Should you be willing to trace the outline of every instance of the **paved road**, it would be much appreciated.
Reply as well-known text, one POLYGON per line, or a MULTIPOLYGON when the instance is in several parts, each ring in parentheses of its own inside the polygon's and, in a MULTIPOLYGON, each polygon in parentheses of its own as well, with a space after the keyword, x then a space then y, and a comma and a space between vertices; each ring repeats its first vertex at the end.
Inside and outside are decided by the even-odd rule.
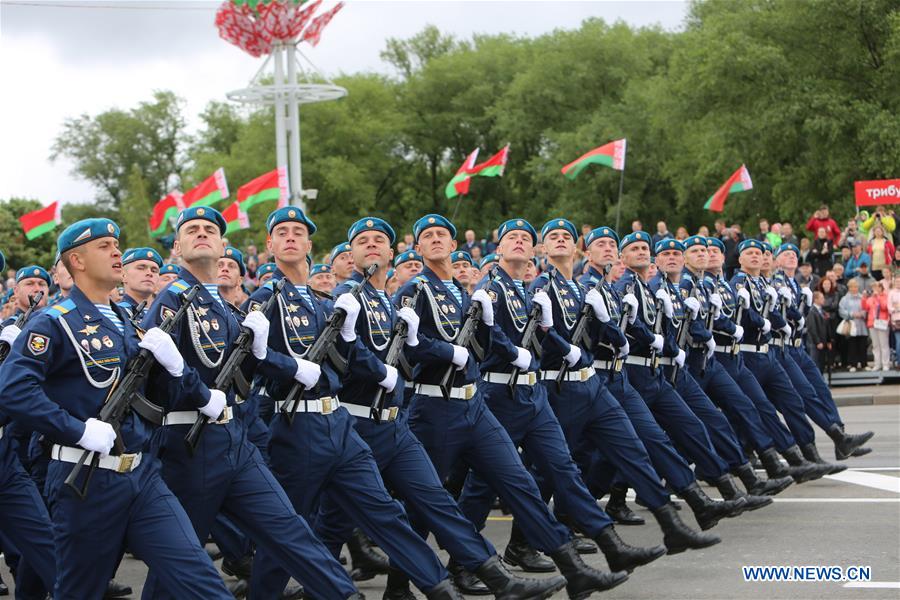
MULTIPOLYGON (((793 487, 778 496, 773 506, 723 522, 713 530, 723 538, 723 543, 710 549, 666 557, 633 573, 631 580, 602 596, 611 599, 653 599, 662 597, 675 599, 766 598, 803 599, 900 599, 900 405, 850 406, 841 409, 849 431, 875 430, 871 455, 847 461, 851 469, 843 474, 793 487), (741 567, 745 565, 779 565, 871 566, 871 581, 880 584, 893 583, 894 587, 847 588, 843 582, 744 583, 741 567)), ((621 536, 632 544, 659 544, 662 535, 647 511, 638 511, 652 523, 641 527, 619 527, 621 536)), ((117 577, 134 587, 137 598, 146 572, 142 563, 126 558, 117 577)), ((508 518, 495 513, 485 531, 501 552, 511 527, 508 518)), ((359 584, 369 599, 382 597, 384 576, 359 584)), ((820 451, 824 458, 833 456, 833 448, 825 435, 817 431, 820 451)), ((591 565, 606 568, 600 555, 585 557, 591 565)), ((4 565, 0 569, 9 584, 9 577, 4 565)))

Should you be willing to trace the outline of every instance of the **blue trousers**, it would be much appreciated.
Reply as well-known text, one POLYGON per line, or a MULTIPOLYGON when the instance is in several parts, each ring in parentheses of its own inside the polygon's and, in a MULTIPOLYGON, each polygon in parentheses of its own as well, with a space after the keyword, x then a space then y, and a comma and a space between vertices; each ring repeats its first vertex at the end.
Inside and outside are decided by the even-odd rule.
POLYGON ((252 545, 249 538, 233 523, 224 514, 219 513, 214 520, 210 529, 210 536, 222 553, 224 558, 230 561, 236 562, 241 560, 252 553, 252 545))
MULTIPOLYGON (((497 552, 492 544, 478 533, 472 522, 465 518, 456 502, 443 486, 423 446, 409 428, 407 411, 401 410, 396 421, 378 423, 366 418, 355 418, 356 431, 370 447, 385 483, 403 502, 415 528, 425 534, 431 530, 440 546, 445 549, 456 562, 473 572, 497 552)), ((352 514, 345 513, 336 502, 332 502, 326 492, 319 509, 319 515, 314 524, 315 532, 336 556, 355 524, 352 514)))
POLYGON ((806 414, 813 422, 826 432, 834 424, 843 425, 827 385, 822 378, 820 373, 804 350, 791 347, 785 349, 785 360, 783 364, 791 379, 792 384, 803 399, 806 414), (811 364, 812 372, 808 370, 811 364))
MULTIPOLYGON (((205 540, 217 515, 221 512, 260 547, 266 549, 267 563, 280 565, 316 597, 338 600, 355 593, 356 589, 346 572, 314 535, 305 520, 295 512, 288 497, 263 460, 257 448, 248 441, 242 424, 234 419, 227 424, 207 426, 193 456, 188 455, 183 440, 189 425, 164 426, 154 434, 154 446, 163 446, 162 476, 185 508, 198 538, 205 540)), ((164 575, 151 568, 144 590, 144 598, 157 597, 156 580, 164 575)), ((277 597, 283 590, 283 586, 267 598, 277 597)))
MULTIPOLYGON (((460 459, 484 480, 511 510, 526 539, 532 547, 545 552, 553 552, 570 541, 570 531, 557 521, 542 498, 535 480, 524 466, 517 450, 508 433, 484 403, 481 387, 481 383, 471 400, 444 399, 415 394, 410 405, 410 428, 426 449, 442 481, 460 459)), ((480 524, 470 517, 476 527, 480 524)))
MULTIPOLYGON (((321 499, 325 497, 353 519, 389 556, 392 564, 407 574, 416 586, 423 591, 433 588, 448 576, 442 564, 423 538, 412 529, 401 505, 387 492, 371 450, 353 428, 353 418, 343 407, 330 414, 298 413, 290 425, 282 414, 276 414, 271 421, 272 440, 269 447, 274 472, 295 509, 311 521, 316 515, 321 499)), ((279 596, 288 582, 290 574, 269 557, 272 549, 261 547, 256 555, 251 582, 251 594, 254 598, 271 599, 279 596)), ((337 563, 330 552, 332 562, 337 563)), ((312 595, 318 595, 313 587, 312 595)))
POLYGON ((814 442, 814 432, 806 416, 803 401, 794 388, 788 375, 783 368, 781 363, 777 361, 771 351, 767 353, 742 352, 744 362, 757 380, 767 397, 782 415, 797 444, 803 445, 814 442))

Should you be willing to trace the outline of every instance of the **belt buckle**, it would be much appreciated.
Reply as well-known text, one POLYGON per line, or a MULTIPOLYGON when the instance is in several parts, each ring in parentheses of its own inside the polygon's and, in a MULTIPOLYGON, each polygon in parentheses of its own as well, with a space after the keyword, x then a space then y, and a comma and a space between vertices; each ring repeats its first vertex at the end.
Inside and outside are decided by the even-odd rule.
POLYGON ((321 414, 326 415, 333 413, 332 402, 332 397, 325 397, 320 399, 321 409, 321 414))
POLYGON ((537 381, 537 374, 534 372, 528 372, 527 375, 528 381, 528 385, 535 385, 537 381))
POLYGON ((388 421, 392 421, 396 420, 397 417, 399 412, 399 407, 395 406, 393 406, 388 409, 388 421))
POLYGON ((227 424, 232 418, 232 411, 231 407, 227 406, 223 409, 222 415, 219 419, 212 422, 213 424, 220 425, 227 424))
POLYGON ((616 372, 621 372, 624 362, 623 358, 619 357, 620 358, 616 358, 613 362, 613 370, 616 372))
POLYGON ((116 472, 121 473, 126 473, 132 471, 132 466, 136 458, 137 454, 124 454, 119 456, 119 463, 116 469, 116 472))
POLYGON ((475 384, 470 384, 463 387, 464 393, 464 399, 469 400, 474 397, 475 389, 475 384))
POLYGON ((580 382, 584 382, 590 379, 589 370, 586 366, 585 368, 582 368, 579 372, 579 378, 580 382))

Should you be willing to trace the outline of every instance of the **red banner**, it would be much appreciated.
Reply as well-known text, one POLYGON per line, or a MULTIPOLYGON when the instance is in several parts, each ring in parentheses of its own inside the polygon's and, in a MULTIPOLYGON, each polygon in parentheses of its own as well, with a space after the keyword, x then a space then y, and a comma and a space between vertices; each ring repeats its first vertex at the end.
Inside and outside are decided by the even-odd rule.
POLYGON ((873 206, 900 203, 900 179, 887 179, 885 180, 857 181, 854 183, 855 187, 855 200, 856 206, 873 206))

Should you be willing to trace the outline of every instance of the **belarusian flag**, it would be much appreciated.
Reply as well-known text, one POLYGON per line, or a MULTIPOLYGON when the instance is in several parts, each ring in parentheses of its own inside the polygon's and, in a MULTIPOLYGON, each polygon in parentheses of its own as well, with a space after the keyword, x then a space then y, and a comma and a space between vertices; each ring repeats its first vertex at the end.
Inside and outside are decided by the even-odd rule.
POLYGON ((502 176, 508 160, 509 144, 507 144, 502 150, 485 161, 472 168, 471 174, 474 176, 482 176, 487 177, 502 176))
POLYGON ((242 210, 246 212, 253 206, 259 203, 272 200, 278 200, 278 209, 288 204, 288 187, 286 167, 281 166, 276 169, 258 177, 238 188, 237 193, 237 200, 240 204, 242 210))
POLYGON ((445 187, 445 195, 449 200, 459 195, 464 195, 468 193, 471 179, 470 178, 479 151, 476 147, 467 157, 462 165, 451 180, 445 187))
POLYGON ((32 240, 56 228, 62 221, 60 201, 56 201, 48 206, 22 215, 19 220, 27 239, 32 240))
POLYGON ((626 139, 620 139, 594 149, 586 153, 577 159, 561 168, 562 173, 567 177, 574 180, 589 164, 599 164, 611 167, 616 170, 624 170, 625 166, 626 148, 626 139))
POLYGON ((222 213, 227 224, 225 234, 227 235, 240 230, 246 229, 250 227, 249 220, 247 213, 243 211, 239 202, 235 201, 227 208, 222 213))
POLYGON ((178 212, 184 208, 182 198, 182 194, 178 191, 174 191, 169 194, 157 202, 153 208, 149 223, 150 234, 154 237, 160 237, 165 235, 169 225, 177 216, 178 212))
POLYGON ((746 166, 742 164, 741 166, 705 203, 704 208, 716 212, 722 212, 727 196, 731 193, 742 192, 752 189, 752 182, 746 166))
POLYGON ((186 207, 197 206, 209 206, 219 201, 228 197, 229 193, 223 168, 219 168, 209 177, 194 188, 184 193, 183 197, 183 201, 186 207))

